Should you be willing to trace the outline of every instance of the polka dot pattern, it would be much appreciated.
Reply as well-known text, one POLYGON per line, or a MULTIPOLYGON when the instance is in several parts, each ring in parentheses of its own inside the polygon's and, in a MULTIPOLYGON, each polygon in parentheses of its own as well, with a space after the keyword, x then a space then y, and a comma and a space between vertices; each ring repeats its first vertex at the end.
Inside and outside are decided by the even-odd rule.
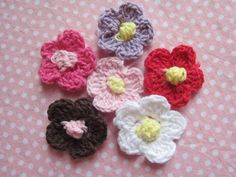
POLYGON ((142 156, 127 156, 119 150, 116 140, 118 131, 113 127, 111 118, 115 115, 105 115, 109 129, 107 141, 98 149, 95 155, 85 159, 74 161, 65 153, 55 151, 48 146, 45 140, 45 128, 48 123, 46 112, 48 105, 55 100, 62 97, 73 99, 87 95, 85 91, 80 95, 76 93, 68 94, 53 86, 49 87, 41 84, 37 72, 41 60, 39 52, 42 44, 56 37, 59 31, 66 29, 76 29, 84 36, 87 44, 92 47, 99 57, 105 57, 104 53, 100 53, 96 46, 97 37, 96 32, 98 15, 108 7, 117 7, 124 2, 120 0, 63 0, 59 1, 29 0, 17 0, 13 1, 0 1, 0 8, 1 13, 0 20, 0 51, 1 55, 0 68, 0 95, 1 99, 0 108, 0 176, 18 176, 22 177, 39 176, 76 176, 93 177, 122 176, 132 177, 157 176, 177 177, 182 176, 206 176, 210 177, 223 176, 234 176, 236 169, 236 136, 235 132, 236 126, 236 85, 235 50, 236 28, 234 6, 233 2, 215 1, 186 0, 182 1, 156 0, 135 0, 144 10, 145 16, 149 18, 154 26, 155 36, 153 45, 144 54, 139 61, 135 61, 134 65, 138 66, 143 69, 143 62, 148 53, 153 49, 159 47, 164 47, 170 50, 181 43, 189 44, 196 50, 201 66, 205 73, 206 82, 200 91, 189 103, 186 107, 180 110, 188 120, 188 127, 181 140, 177 141, 177 150, 175 156, 165 165, 150 164, 142 156))

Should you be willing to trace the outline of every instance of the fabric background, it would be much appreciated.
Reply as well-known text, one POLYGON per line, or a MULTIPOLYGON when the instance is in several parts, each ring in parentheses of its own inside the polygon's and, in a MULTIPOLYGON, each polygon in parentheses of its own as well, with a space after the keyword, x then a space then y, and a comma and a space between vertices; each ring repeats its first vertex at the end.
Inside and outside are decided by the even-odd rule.
POLYGON ((189 120, 186 132, 177 143, 177 151, 173 158, 164 165, 151 164, 142 157, 138 156, 127 156, 119 150, 116 140, 117 136, 117 130, 112 124, 113 113, 104 115, 108 125, 108 140, 99 148, 94 156, 76 161, 72 160, 67 153, 62 153, 49 148, 45 140, 45 130, 48 123, 46 112, 48 105, 55 100, 63 97, 74 99, 84 96, 86 92, 71 94, 64 92, 57 87, 47 86, 41 84, 37 73, 41 60, 39 52, 43 43, 54 39, 59 32, 65 29, 74 29, 80 31, 85 38, 87 46, 92 47, 97 54, 98 58, 108 56, 103 53, 99 52, 96 45, 97 39, 96 33, 98 16, 105 9, 111 7, 117 8, 123 1, 109 0, 65 0, 61 1, 53 0, 48 1, 44 0, 1 0, 0 5, 0 95, 0 176, 19 176, 23 177, 56 176, 111 177, 115 176, 140 177, 148 176, 187 177, 205 176, 214 177, 228 177, 235 176, 236 170, 236 81, 236 47, 235 43, 236 35, 235 11, 236 6, 235 2, 227 0, 191 0, 170 1, 138 0, 134 1, 144 9, 144 14, 153 23, 155 34, 154 41, 151 47, 147 49, 140 59, 130 63, 131 66, 139 66, 143 69, 143 62, 148 53, 153 49, 159 47, 164 47, 170 50, 176 46, 183 43, 191 45, 196 50, 198 59, 205 74, 205 82, 202 88, 186 106, 179 111, 189 120))

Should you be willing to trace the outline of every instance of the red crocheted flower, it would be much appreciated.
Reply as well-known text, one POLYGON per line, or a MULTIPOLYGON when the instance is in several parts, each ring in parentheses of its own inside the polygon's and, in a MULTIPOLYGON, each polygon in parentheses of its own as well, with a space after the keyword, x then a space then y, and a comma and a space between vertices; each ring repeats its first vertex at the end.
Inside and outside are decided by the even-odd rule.
POLYGON ((78 90, 82 88, 86 85, 86 78, 91 74, 95 67, 96 63, 96 59, 95 55, 91 49, 85 47, 85 43, 83 38, 78 31, 71 30, 66 30, 57 36, 57 40, 45 43, 41 49, 42 62, 39 70, 39 74, 42 82, 46 84, 52 84, 57 83, 59 86, 68 91, 74 91, 78 90))
POLYGON ((162 48, 156 49, 150 53, 145 61, 145 66, 146 70, 144 83, 144 87, 145 93, 150 94, 156 94, 161 95, 166 97, 173 108, 178 108, 183 106, 187 104, 191 97, 193 93, 197 92, 201 88, 204 81, 204 76, 202 71, 200 68, 200 64, 196 62, 196 54, 192 47, 184 45, 181 45, 173 49, 171 53, 167 50, 162 48))

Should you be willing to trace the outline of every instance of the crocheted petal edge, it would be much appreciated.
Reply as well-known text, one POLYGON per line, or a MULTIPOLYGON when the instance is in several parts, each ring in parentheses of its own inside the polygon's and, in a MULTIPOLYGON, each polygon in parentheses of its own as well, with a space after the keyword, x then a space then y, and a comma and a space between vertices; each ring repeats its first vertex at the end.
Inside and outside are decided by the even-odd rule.
POLYGON ((122 44, 117 47, 116 52, 115 52, 118 57, 123 60, 132 59, 136 59, 142 55, 143 53, 143 46, 140 40, 136 38, 135 38, 130 41, 122 44))
POLYGON ((98 26, 99 30, 104 31, 109 31, 113 33, 117 33, 119 29, 120 22, 119 17, 119 13, 118 13, 113 9, 112 8, 105 10, 99 17, 98 22, 98 26))
POLYGON ((119 9, 118 13, 122 15, 123 20, 130 20, 132 21, 143 15, 143 13, 139 6, 133 3, 128 3, 130 2, 123 4, 119 7, 119 9))
POLYGON ((86 83, 86 79, 82 76, 80 69, 78 67, 73 70, 65 72, 63 74, 58 80, 57 82, 60 87, 68 91, 78 91, 85 87, 86 83))
POLYGON ((150 116, 150 117, 158 119, 162 114, 170 110, 170 105, 165 97, 158 95, 150 95, 152 96, 147 96, 142 98, 140 101, 140 106, 144 112, 143 114, 146 115, 150 116))
POLYGON ((144 79, 143 74, 141 70, 137 68, 129 68, 129 69, 124 72, 123 71, 124 77, 124 79, 126 87, 127 92, 129 92, 142 93, 143 91, 143 81, 144 79))
POLYGON ((91 99, 85 98, 79 98, 81 99, 77 99, 74 103, 74 104, 80 115, 82 117, 85 119, 88 118, 95 118, 93 117, 98 115, 98 110, 93 106, 92 101, 91 99))
POLYGON ((108 91, 106 91, 94 97, 93 103, 94 107, 102 112, 112 112, 116 110, 119 106, 121 104, 121 100, 114 95, 113 95, 108 91))
POLYGON ((89 96, 93 97, 102 93, 107 90, 107 84, 106 86, 107 77, 99 73, 94 72, 88 77, 87 84, 87 91, 89 96))
POLYGON ((137 37, 139 38, 142 43, 142 45, 146 46, 150 44, 152 42, 154 35, 153 27, 152 26, 149 20, 145 19, 142 17, 138 19, 137 22, 138 25, 136 33, 137 37))
POLYGON ((175 111, 169 111, 160 116, 161 122, 161 136, 165 137, 167 139, 171 140, 175 139, 179 139, 184 132, 186 128, 187 124, 187 121, 179 112, 175 111))
POLYGON ((126 153, 130 155, 140 155, 143 153, 140 151, 140 147, 143 143, 141 139, 137 137, 134 127, 132 127, 132 128, 128 130, 129 129, 123 129, 119 131, 118 137, 117 141, 121 150, 126 153))
POLYGON ((50 59, 54 53, 58 50, 57 43, 56 41, 52 41, 50 42, 44 43, 42 47, 41 48, 40 53, 42 58, 45 59, 50 60, 50 59))
POLYGON ((49 121, 57 121, 62 122, 60 121, 68 120, 74 117, 73 115, 75 112, 74 102, 68 99, 59 99, 50 104, 47 111, 49 121))
POLYGON ((57 36, 57 38, 58 48, 69 51, 70 52, 76 52, 81 49, 85 48, 85 43, 83 38, 80 33, 74 30, 65 30, 65 31, 57 36))
POLYGON ((196 64, 197 65, 194 65, 191 69, 187 70, 187 80, 184 82, 189 85, 190 85, 192 93, 197 92, 202 86, 204 82, 204 76, 203 72, 200 68, 200 66, 196 64))
POLYGON ((48 60, 42 60, 42 62, 40 66, 39 73, 40 78, 43 83, 48 84, 54 84, 61 76, 61 74, 56 65, 51 62, 48 60))
POLYGON ((86 48, 82 50, 79 50, 78 54, 77 52, 78 56, 77 66, 80 71, 82 76, 87 77, 92 73, 96 66, 96 57, 94 53, 91 48, 86 48))
POLYGON ((99 36, 98 42, 98 46, 102 49, 110 53, 115 52, 118 47, 123 43, 121 42, 116 40, 114 36, 115 34, 115 33, 107 31, 106 32, 102 32, 99 36))
POLYGON ((109 75, 117 73, 121 72, 124 67, 123 62, 123 61, 116 57, 105 57, 107 58, 103 58, 97 61, 97 64, 95 73, 99 73, 103 76, 111 76, 109 75))
POLYGON ((157 163, 162 164, 166 162, 171 159, 171 158, 174 154, 176 150, 176 145, 175 143, 171 141, 167 141, 163 139, 159 138, 161 139, 156 139, 158 140, 152 143, 146 144, 145 145, 140 147, 141 152, 142 152, 147 159, 152 163, 157 163))
POLYGON ((184 45, 180 45, 176 47, 172 50, 171 57, 171 62, 173 66, 175 66, 189 68, 196 63, 196 54, 192 47, 190 46, 184 45))
POLYGON ((59 150, 66 150, 70 144, 70 138, 66 135, 65 131, 60 123, 55 122, 51 122, 47 127, 46 132, 46 139, 48 144, 52 147, 59 150))
POLYGON ((126 101, 116 112, 116 116, 113 120, 113 124, 119 128, 120 129, 125 129, 130 130, 131 127, 135 126, 135 124, 137 120, 141 120, 143 117, 142 112, 139 110, 141 109, 139 104, 137 103, 139 102, 131 101, 126 101))

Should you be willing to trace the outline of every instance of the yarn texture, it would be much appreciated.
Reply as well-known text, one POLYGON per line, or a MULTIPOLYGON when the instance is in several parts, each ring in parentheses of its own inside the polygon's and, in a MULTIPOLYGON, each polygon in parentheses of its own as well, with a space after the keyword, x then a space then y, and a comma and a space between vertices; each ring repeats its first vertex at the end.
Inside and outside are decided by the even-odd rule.
POLYGON ((116 125, 120 131, 118 135, 118 140, 117 140, 121 150, 130 155, 142 155, 146 157, 150 162, 155 163, 164 163, 171 159, 174 154, 176 150, 176 145, 173 140, 175 139, 179 139, 183 133, 187 125, 187 121, 180 113, 176 111, 170 110, 170 105, 165 97, 160 96, 156 95, 152 95, 144 97, 137 101, 128 101, 119 108, 116 112, 116 116, 113 120, 114 125, 116 125))
POLYGON ((132 100, 137 100, 141 98, 139 94, 143 92, 143 74, 141 70, 137 68, 129 68, 124 66, 123 61, 116 57, 109 57, 107 58, 102 58, 97 62, 97 66, 94 72, 89 76, 87 84, 87 91, 90 97, 94 97, 93 104, 97 109, 103 112, 113 112, 122 105, 125 101, 132 100))
POLYGON ((76 91, 81 89, 85 87, 86 83, 86 78, 91 74, 95 67, 96 63, 96 58, 94 52, 89 48, 85 48, 84 38, 81 36, 79 32, 72 30, 66 30, 62 34, 57 35, 57 40, 45 43, 41 48, 41 52, 42 62, 39 71, 39 75, 43 83, 48 84, 53 84, 57 83, 60 87, 68 91, 76 91))
POLYGON ((144 17, 141 9, 136 4, 130 3, 125 3, 119 7, 119 10, 117 11, 111 8, 106 10, 100 16, 98 21, 99 35, 98 46, 102 49, 110 53, 114 53, 118 57, 121 59, 133 59, 137 58, 143 54, 143 48, 151 43, 153 39, 154 34, 153 33, 153 28, 149 20, 144 17))
POLYGON ((84 98, 76 100, 75 102, 68 99, 61 99, 54 102, 50 105, 47 112, 49 121, 52 122, 47 126, 46 135, 46 139, 49 145, 54 148, 58 150, 68 151, 73 158, 78 158, 87 156, 95 153, 96 149, 99 145, 103 143, 107 136, 107 125, 98 112, 94 107, 91 100, 84 98))
POLYGON ((144 81, 144 92, 147 94, 154 94, 161 95, 167 98, 168 102, 171 104, 172 108, 179 108, 187 104, 191 98, 193 94, 197 92, 202 86, 204 81, 204 76, 199 64, 196 60, 196 54, 192 47, 184 45, 181 45, 173 49, 171 53, 167 50, 163 48, 159 48, 154 50, 150 53, 145 61, 145 67, 146 69, 144 81))

